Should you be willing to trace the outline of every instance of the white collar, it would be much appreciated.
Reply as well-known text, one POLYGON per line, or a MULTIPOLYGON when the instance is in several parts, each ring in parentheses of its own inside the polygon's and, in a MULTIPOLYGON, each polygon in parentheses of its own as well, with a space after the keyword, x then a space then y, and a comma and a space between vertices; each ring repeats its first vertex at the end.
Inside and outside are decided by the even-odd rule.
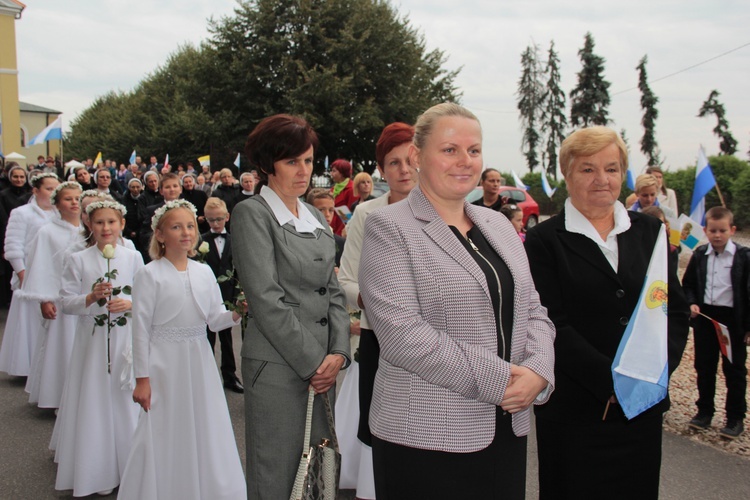
POLYGON ((295 217, 276 193, 272 189, 267 186, 263 186, 260 191, 260 195, 267 203, 271 209, 280 226, 292 222, 297 232, 314 234, 316 229, 324 230, 324 227, 312 213, 307 208, 301 201, 297 200, 297 209, 299 217, 295 217))
MULTIPOLYGON (((730 239, 725 247, 724 252, 722 252, 722 253, 726 252, 733 256, 734 256, 736 250, 736 246, 734 242, 730 239)), ((709 255, 715 252, 711 244, 709 243, 706 250, 705 255, 709 255)))
MULTIPOLYGON (((598 243, 602 241, 597 231, 589 220, 574 206, 569 197, 565 202, 565 226, 567 231, 581 234, 588 237, 598 243)), ((610 236, 617 235, 626 231, 630 228, 631 222, 626 208, 617 200, 614 205, 614 214, 615 226, 610 232, 610 236)))

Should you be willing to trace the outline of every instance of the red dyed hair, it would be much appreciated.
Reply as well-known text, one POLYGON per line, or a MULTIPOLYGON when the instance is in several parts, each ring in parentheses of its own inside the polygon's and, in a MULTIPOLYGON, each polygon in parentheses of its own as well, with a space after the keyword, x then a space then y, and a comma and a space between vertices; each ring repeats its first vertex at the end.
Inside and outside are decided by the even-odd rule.
POLYGON ((399 122, 395 122, 386 126, 383 130, 376 146, 376 153, 375 153, 377 164, 384 168, 385 155, 395 148, 403 144, 412 142, 414 135, 414 127, 405 123, 399 122))
POLYGON ((331 165, 331 169, 335 169, 334 168, 346 178, 351 178, 352 166, 350 162, 346 160, 342 159, 336 159, 331 165))

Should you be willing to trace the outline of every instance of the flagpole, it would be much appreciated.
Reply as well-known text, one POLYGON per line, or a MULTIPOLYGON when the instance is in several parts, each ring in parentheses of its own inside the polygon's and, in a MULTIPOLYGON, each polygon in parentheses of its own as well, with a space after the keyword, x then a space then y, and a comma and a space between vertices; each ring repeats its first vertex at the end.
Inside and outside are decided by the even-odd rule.
POLYGON ((715 185, 716 190, 721 203, 722 207, 726 208, 726 205, 723 196, 721 192, 717 181, 715 185))

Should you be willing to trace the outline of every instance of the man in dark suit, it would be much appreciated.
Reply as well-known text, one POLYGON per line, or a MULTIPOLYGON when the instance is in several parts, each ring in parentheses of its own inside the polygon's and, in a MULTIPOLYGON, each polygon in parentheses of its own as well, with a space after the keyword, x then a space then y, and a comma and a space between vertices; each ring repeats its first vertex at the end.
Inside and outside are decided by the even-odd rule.
MULTIPOLYGON (((205 254, 205 263, 209 265, 217 278, 234 269, 232 260, 231 237, 227 232, 225 226, 229 218, 229 214, 225 202, 215 197, 207 200, 204 210, 205 216, 211 230, 201 235, 202 242, 208 242, 208 250, 205 254)), ((221 371, 224 382, 224 387, 236 393, 243 393, 244 389, 236 374, 236 365, 232 342, 232 333, 231 328, 218 332, 221 349, 221 371)), ((237 296, 236 281, 232 279, 219 284, 222 296, 225 301, 234 301, 237 296)), ((213 351, 216 341, 216 333, 207 328, 207 333, 209 342, 213 351)))

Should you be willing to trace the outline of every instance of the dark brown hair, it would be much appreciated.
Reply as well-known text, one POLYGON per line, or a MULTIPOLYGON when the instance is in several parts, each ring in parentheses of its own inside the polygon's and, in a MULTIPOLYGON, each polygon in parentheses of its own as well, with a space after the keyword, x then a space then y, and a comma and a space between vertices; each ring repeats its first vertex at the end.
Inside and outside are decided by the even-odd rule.
POLYGON ((318 136, 304 118, 285 114, 278 114, 263 119, 248 136, 245 146, 245 154, 253 168, 257 170, 259 181, 255 188, 255 193, 259 192, 261 187, 268 184, 268 174, 275 174, 274 163, 281 160, 298 156, 310 148, 317 149, 318 143, 318 136))

